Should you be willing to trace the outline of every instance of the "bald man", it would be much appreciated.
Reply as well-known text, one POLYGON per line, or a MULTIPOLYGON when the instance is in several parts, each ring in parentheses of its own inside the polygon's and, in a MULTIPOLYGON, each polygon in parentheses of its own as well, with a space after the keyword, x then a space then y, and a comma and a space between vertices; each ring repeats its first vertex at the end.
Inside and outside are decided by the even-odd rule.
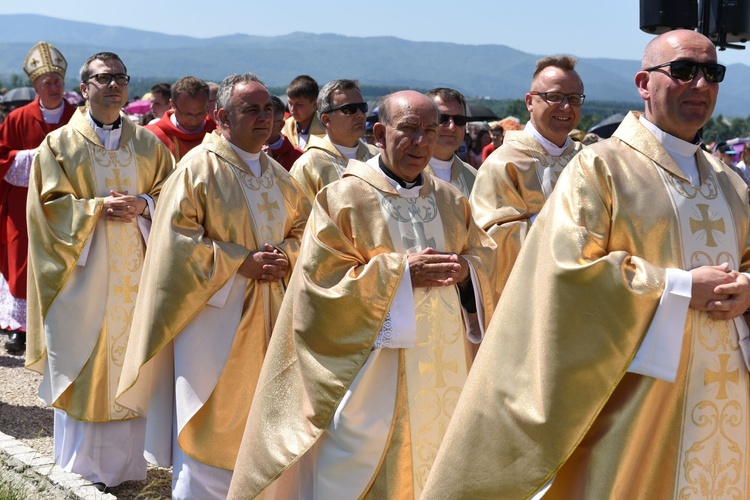
POLYGON ((749 498, 748 458, 750 385, 744 348, 749 332, 741 314, 750 306, 750 282, 744 273, 750 266, 750 211, 747 188, 737 174, 699 147, 699 131, 711 116, 725 71, 710 40, 695 32, 680 29, 659 36, 649 44, 634 82, 645 103, 645 113, 631 112, 611 138, 586 148, 569 162, 524 244, 466 384, 425 489, 424 498, 538 498, 552 499, 655 498, 749 498))
POLYGON ((389 95, 380 108, 380 122, 373 127, 381 153, 366 162, 351 160, 341 180, 326 185, 318 192, 302 245, 300 257, 274 329, 238 458, 229 498, 275 498, 418 498, 471 363, 471 344, 479 341, 492 308, 490 273, 494 259, 494 243, 473 223, 468 203, 457 188, 423 172, 431 158, 438 133, 438 111, 431 99, 412 90, 389 95), (475 331, 468 325, 467 316, 474 310, 480 318, 475 331))

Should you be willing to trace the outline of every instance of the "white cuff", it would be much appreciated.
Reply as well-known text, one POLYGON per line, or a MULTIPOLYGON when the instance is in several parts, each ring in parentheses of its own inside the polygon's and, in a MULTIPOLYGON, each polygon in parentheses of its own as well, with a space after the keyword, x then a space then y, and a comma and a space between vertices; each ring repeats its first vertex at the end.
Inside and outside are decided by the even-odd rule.
POLYGON ((692 276, 689 271, 669 268, 667 272, 665 288, 658 307, 650 326, 627 372, 637 373, 671 382, 675 381, 680 360, 685 327, 692 289, 692 276))
POLYGON ((407 261, 402 278, 382 328, 377 337, 374 346, 376 348, 408 348, 413 347, 416 341, 417 329, 413 291, 410 277, 408 261, 407 261))

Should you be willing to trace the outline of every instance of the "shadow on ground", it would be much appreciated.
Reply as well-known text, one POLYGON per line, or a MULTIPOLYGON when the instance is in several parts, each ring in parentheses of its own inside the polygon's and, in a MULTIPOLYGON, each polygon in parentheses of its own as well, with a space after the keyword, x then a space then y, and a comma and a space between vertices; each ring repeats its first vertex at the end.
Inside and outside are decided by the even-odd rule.
POLYGON ((43 408, 32 406, 15 406, 0 402, 0 429, 25 429, 16 431, 14 437, 18 439, 32 439, 40 437, 53 435, 53 423, 54 417, 52 408, 43 408), (20 426, 10 426, 11 422, 25 419, 28 425, 20 426))

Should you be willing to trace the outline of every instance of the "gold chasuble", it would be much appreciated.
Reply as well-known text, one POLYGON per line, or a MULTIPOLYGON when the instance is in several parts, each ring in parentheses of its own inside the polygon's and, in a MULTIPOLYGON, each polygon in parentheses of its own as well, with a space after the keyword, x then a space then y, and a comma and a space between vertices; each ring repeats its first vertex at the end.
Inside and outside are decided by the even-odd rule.
POLYGON ((163 463, 171 460, 172 399, 175 405, 179 446, 187 455, 212 466, 229 470, 233 469, 260 370, 287 280, 262 284, 238 274, 239 267, 252 251, 262 250, 267 242, 287 256, 292 272, 310 206, 287 171, 264 153, 260 154, 261 175, 257 178, 217 130, 184 157, 166 184, 154 224, 132 328, 117 400, 122 405, 148 415, 147 449, 163 463))
MULTIPOLYGON (((299 158, 290 169, 290 173, 300 185, 312 204, 316 195, 323 187, 341 178, 347 166, 348 159, 328 140, 311 135, 304 155, 299 158)), ((378 150, 373 146, 366 144, 360 140, 358 146, 356 159, 364 162, 378 154, 378 150)))
POLYGON ((747 338, 747 326, 742 317, 729 321, 714 320, 702 311, 688 309, 687 317, 672 319, 685 325, 675 382, 627 372, 661 301, 668 268, 689 270, 702 265, 729 263, 731 269, 747 271, 750 266, 748 189, 740 178, 721 162, 698 149, 696 156, 701 185, 694 187, 654 135, 638 121, 638 113, 631 113, 610 139, 584 149, 565 169, 553 194, 529 233, 468 379, 425 490, 424 498, 529 498, 553 479, 545 498, 587 499, 748 498, 750 494, 748 454, 750 421, 748 372, 739 347, 739 338, 747 338))
POLYGON ((473 223, 468 202, 454 187, 427 174, 411 198, 399 194, 372 160, 366 164, 351 160, 342 180, 325 186, 316 198, 300 252, 300 259, 284 301, 261 373, 230 488, 230 498, 415 498, 420 495, 472 361, 464 314, 457 287, 405 288, 417 323, 411 347, 399 347, 399 318, 395 315, 408 254, 428 247, 462 255, 471 263, 476 301, 484 313, 483 324, 493 309, 491 281, 495 247, 490 238, 473 223))
MULTIPOLYGON (((461 193, 468 199, 473 189, 477 174, 477 169, 467 163, 463 162, 458 156, 454 155, 451 167, 450 179, 450 183, 461 191, 461 193)), ((429 165, 425 168, 424 172, 432 175, 436 175, 432 167, 429 165)))
POLYGON ((120 149, 107 151, 87 119, 87 108, 81 108, 74 115, 68 125, 47 136, 32 167, 29 198, 27 206, 30 239, 27 368, 45 374, 39 393, 45 402, 64 411, 74 419, 89 422, 105 422, 135 418, 139 415, 117 404, 114 399, 127 344, 145 251, 145 244, 137 223, 112 222, 101 218, 103 199, 113 190, 120 193, 147 194, 156 201, 164 181, 172 169, 172 159, 167 149, 152 135, 123 116, 120 149))
MULTIPOLYGON (((326 131, 325 127, 320 120, 316 111, 313 115, 309 130, 309 137, 307 142, 302 150, 305 151, 310 147, 310 143, 309 138, 314 136, 320 138, 326 137, 326 131)), ((287 118, 283 127, 281 133, 288 138, 295 148, 299 148, 299 135, 297 129, 297 124, 293 117, 287 118)))
POLYGON ((582 149, 581 143, 575 141, 565 149, 560 157, 550 156, 541 145, 526 131, 507 131, 503 144, 490 155, 478 171, 476 185, 470 196, 470 202, 475 220, 493 239, 498 247, 496 288, 498 297, 501 295, 522 245, 532 224, 532 217, 540 213, 542 207, 551 194, 559 176, 572 157, 582 149))

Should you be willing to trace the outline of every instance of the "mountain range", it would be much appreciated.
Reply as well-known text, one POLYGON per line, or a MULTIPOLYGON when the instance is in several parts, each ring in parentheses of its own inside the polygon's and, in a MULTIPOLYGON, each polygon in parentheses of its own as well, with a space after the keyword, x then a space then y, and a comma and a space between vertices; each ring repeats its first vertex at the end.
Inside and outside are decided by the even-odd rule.
MULTIPOLYGON (((530 54, 502 45, 470 45, 451 43, 409 41, 393 37, 352 37, 330 34, 313 34, 297 32, 282 36, 269 37, 238 34, 211 38, 180 36, 66 20, 32 14, 7 14, 0 17, 0 77, 22 73, 22 64, 29 49, 40 40, 48 41, 60 49, 69 63, 67 86, 75 87, 77 70, 89 55, 102 51, 116 52, 125 62, 132 78, 159 78, 168 81, 189 74, 208 80, 219 81, 230 73, 254 72, 270 87, 283 87, 298 74, 310 74, 321 84, 336 78, 354 78, 367 85, 400 86, 426 89, 438 86, 454 87, 468 96, 501 99, 520 99, 527 92, 535 61, 545 54, 530 54)), ((642 109, 642 104, 632 79, 640 65, 639 61, 598 58, 580 58, 577 69, 584 82, 587 101, 609 101, 633 103, 633 109, 642 109)), ((750 97, 746 82, 750 81, 750 67, 743 64, 729 65, 725 80, 722 84, 715 114, 744 118, 750 115, 750 97)))

